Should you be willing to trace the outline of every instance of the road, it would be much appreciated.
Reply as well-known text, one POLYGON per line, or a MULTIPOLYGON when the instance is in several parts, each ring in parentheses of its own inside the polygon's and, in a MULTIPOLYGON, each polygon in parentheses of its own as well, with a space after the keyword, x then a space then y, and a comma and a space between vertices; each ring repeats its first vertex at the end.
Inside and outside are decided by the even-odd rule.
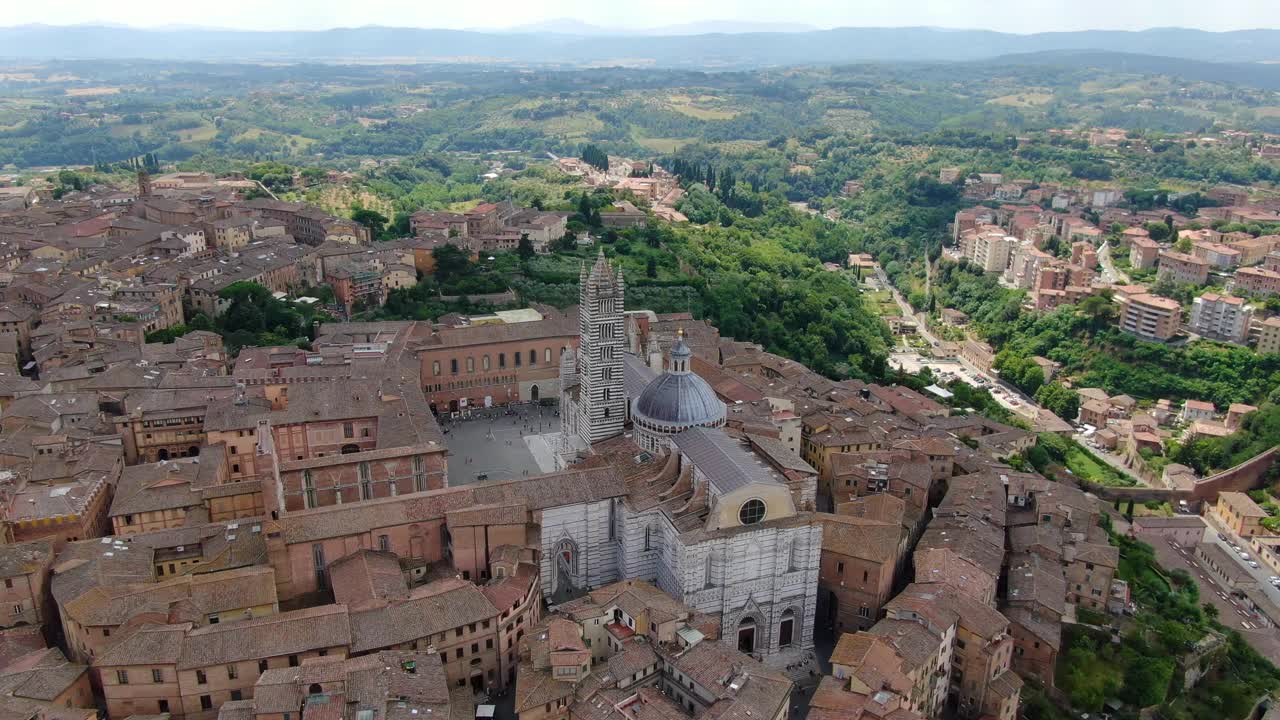
MULTIPOLYGON (((1248 609, 1246 604, 1232 595, 1229 589, 1222 586, 1211 572, 1195 558, 1194 548, 1178 546, 1169 541, 1157 540, 1152 545, 1159 563, 1167 570, 1184 569, 1189 573, 1198 585, 1201 602, 1211 603, 1218 610, 1219 620, 1223 625, 1239 631, 1242 637, 1261 654, 1273 662, 1280 662, 1280 629, 1264 627, 1248 609)), ((1210 530, 1206 535, 1206 542, 1215 542, 1226 545, 1217 539, 1217 530, 1210 530)), ((1262 584, 1273 590, 1263 577, 1262 584)), ((1234 555, 1228 544, 1225 550, 1234 555)))
MULTIPOLYGON (((1228 528, 1220 523, 1214 515, 1207 514, 1203 516, 1210 528, 1210 538, 1206 541, 1218 544, 1229 554, 1234 557, 1239 558, 1239 552, 1234 550, 1234 546, 1238 546, 1252 558, 1254 553, 1246 541, 1241 538, 1228 528), (1227 540, 1222 540, 1219 535, 1226 536, 1227 540)), ((1238 565, 1247 572, 1257 581, 1260 588, 1272 603, 1280 607, 1280 590, 1270 584, 1269 579, 1276 572, 1260 561, 1259 568, 1252 568, 1241 558, 1238 565)))
POLYGON ((1106 283, 1113 284, 1128 284, 1131 280, 1126 274, 1116 269, 1111 257, 1111 247, 1107 241, 1104 241, 1098 250, 1097 257, 1103 269, 1101 280, 1106 283))

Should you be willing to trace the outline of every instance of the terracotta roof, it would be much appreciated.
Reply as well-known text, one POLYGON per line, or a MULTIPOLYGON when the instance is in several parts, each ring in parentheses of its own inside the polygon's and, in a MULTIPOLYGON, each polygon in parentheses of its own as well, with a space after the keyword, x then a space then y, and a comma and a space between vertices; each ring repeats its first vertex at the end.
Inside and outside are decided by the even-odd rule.
POLYGON ((52 543, 46 540, 35 540, 28 542, 0 546, 0 578, 10 578, 34 573, 52 566, 54 559, 52 543))
POLYGON ((436 634, 487 620, 496 620, 499 612, 477 586, 459 579, 446 579, 416 588, 408 599, 379 608, 351 613, 351 652, 361 652, 389 647, 430 637, 436 634))
POLYGON ((129 666, 136 665, 171 665, 177 663, 182 654, 183 642, 186 632, 193 626, 189 623, 170 625, 143 625, 131 634, 117 641, 96 657, 95 665, 99 667, 129 666))
POLYGON ((398 558, 394 553, 362 549, 329 563, 328 570, 336 602, 351 605, 366 601, 379 601, 407 597, 409 592, 398 558))
POLYGON ((322 607, 277 614, 240 622, 214 624, 191 631, 185 640, 178 663, 181 670, 233 662, 297 654, 318 649, 352 645, 352 633, 345 605, 329 605, 322 607))
POLYGON ((814 516, 823 523, 822 544, 823 551, 883 563, 895 563, 903 546, 904 530, 900 523, 891 523, 851 516, 818 513, 814 516))

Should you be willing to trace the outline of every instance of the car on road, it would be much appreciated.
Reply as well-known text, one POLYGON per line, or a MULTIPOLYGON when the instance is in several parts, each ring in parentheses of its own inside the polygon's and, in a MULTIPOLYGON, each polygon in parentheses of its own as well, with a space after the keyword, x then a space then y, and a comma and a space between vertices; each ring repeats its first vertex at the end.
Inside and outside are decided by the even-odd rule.
POLYGON ((1219 540, 1223 541, 1227 541, 1227 536, 1223 533, 1218 533, 1218 536, 1219 540))
POLYGON ((1250 560, 1250 557, 1248 553, 1242 552, 1239 555, 1241 559, 1246 561, 1250 560))
POLYGON ((1259 569, 1260 567, 1259 563, 1255 561, 1249 561, 1248 563, 1251 568, 1255 569, 1259 569))
POLYGON ((1241 551, 1241 547, 1239 545, 1233 544, 1232 543, 1231 547, 1234 551, 1239 552, 1241 551))
POLYGON ((1269 583, 1274 584, 1280 583, 1280 576, 1273 575, 1268 578, 1269 583))

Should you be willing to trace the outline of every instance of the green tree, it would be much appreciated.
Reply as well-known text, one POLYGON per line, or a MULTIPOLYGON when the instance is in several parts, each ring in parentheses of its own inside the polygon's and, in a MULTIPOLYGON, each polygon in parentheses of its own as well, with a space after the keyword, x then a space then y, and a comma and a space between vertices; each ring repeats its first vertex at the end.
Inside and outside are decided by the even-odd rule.
POLYGON ((535 249, 527 233, 521 235, 517 248, 518 257, 525 261, 532 259, 535 255, 535 249))
POLYGON ((438 281, 443 282, 469 274, 474 271, 474 267, 466 253, 454 245, 447 244, 436 248, 432 252, 434 263, 434 275, 438 281))
POLYGON ((583 147, 580 157, 580 159, 602 171, 608 170, 609 164, 607 153, 597 146, 593 144, 588 144, 583 147))
POLYGON ((1079 397, 1077 393, 1057 382, 1053 382, 1044 385, 1036 392, 1035 399, 1043 406, 1064 420, 1072 421, 1077 417, 1079 408, 1079 397))
POLYGON ((369 229, 371 237, 382 239, 387 221, 387 217, 374 210, 358 206, 352 209, 351 216, 352 221, 356 222, 369 229))

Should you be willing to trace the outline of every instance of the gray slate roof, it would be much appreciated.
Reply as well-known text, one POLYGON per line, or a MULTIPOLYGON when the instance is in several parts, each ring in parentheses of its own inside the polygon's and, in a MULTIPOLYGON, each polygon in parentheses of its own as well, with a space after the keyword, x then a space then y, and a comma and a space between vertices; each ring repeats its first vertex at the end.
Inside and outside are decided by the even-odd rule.
POLYGON ((704 474, 720 494, 725 494, 754 483, 781 484, 781 479, 765 462, 749 450, 739 441, 727 435, 719 429, 696 427, 675 435, 673 440, 678 450, 692 461, 696 468, 704 474))

